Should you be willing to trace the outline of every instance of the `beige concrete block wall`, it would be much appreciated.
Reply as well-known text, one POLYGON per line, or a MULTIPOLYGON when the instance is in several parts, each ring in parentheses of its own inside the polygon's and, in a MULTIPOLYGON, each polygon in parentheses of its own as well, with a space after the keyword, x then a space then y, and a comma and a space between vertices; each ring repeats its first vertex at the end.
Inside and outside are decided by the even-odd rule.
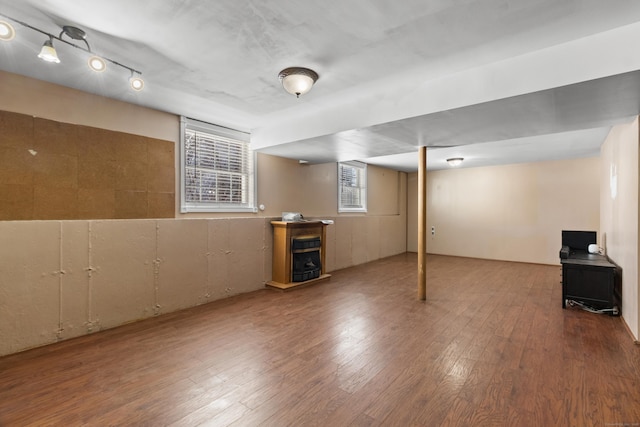
POLYGON ((406 232, 407 224, 404 216, 392 215, 391 216, 361 217, 326 217, 335 223, 327 228, 327 271, 332 271, 357 265, 398 254, 406 252, 406 240, 402 237, 406 232))
POLYGON ((283 211, 300 211, 306 218, 317 219, 332 219, 335 223, 327 228, 327 239, 326 270, 332 271, 372 261, 381 258, 405 252, 407 239, 407 174, 379 167, 369 165, 367 169, 368 181, 368 211, 362 214, 358 213, 339 214, 337 203, 337 163, 314 165, 300 164, 295 160, 285 159, 267 155, 259 155, 258 162, 259 204, 265 204, 265 211, 257 214, 274 218, 280 217, 283 211))
MULTIPOLYGON (((435 171, 427 173, 427 220, 428 224, 427 253, 558 265, 559 261, 558 252, 561 245, 561 231, 565 229, 586 230, 599 230, 599 218, 600 164, 598 158, 590 158, 488 167, 435 171), (435 235, 431 234, 431 226, 435 226, 435 235)), ((410 201, 408 215, 408 250, 417 252, 417 174, 412 174, 409 179, 410 201)))
POLYGON ((70 124, 76 124, 178 142, 179 130, 179 122, 176 115, 138 106, 133 104, 102 97, 27 77, 0 71, 0 110, 10 111, 70 124))
POLYGON ((60 235, 61 224, 56 222, 0 222, 0 303, 0 355, 6 354, 32 346, 56 341, 61 332, 60 317, 62 276, 60 249, 61 244, 60 235))
POLYGON ((6 354, 82 335, 237 294, 264 288, 264 284, 270 277, 270 270, 263 269, 265 254, 271 251, 270 234, 264 231, 272 227, 267 219, 250 219, 57 221, 0 221, 0 321, 0 355, 6 354))
POLYGON ((265 270, 263 260, 267 254, 271 254, 272 236, 270 221, 258 219, 221 219, 214 222, 216 228, 209 228, 209 241, 215 244, 208 248, 209 254, 213 261, 211 265, 213 269, 209 275, 209 291, 213 299, 218 299, 263 288, 265 283, 271 278, 271 265, 265 270), (257 282, 260 286, 256 287, 257 282))
MULTIPOLYGON (((254 214, 180 214, 176 207, 176 219, 43 221, 0 221, 0 355, 6 354, 78 336, 156 315, 263 288, 266 281, 271 280, 272 236, 271 220, 280 218, 282 211, 300 211, 308 218, 335 220, 327 229, 326 271, 330 272, 406 251, 407 174, 373 166, 369 166, 369 211, 365 214, 337 214, 337 164, 300 165, 297 161, 258 154, 258 202, 267 208, 254 214)), ((57 121, 123 132, 178 142, 179 121, 177 116, 77 91, 0 71, 0 110, 22 113, 57 121), (65 108, 60 108, 60 99, 65 99, 65 108)))
POLYGON ((631 123, 615 126, 601 148, 601 224, 601 243, 610 259, 620 266, 622 270, 622 316, 637 341, 640 336, 640 318, 638 314, 640 303, 640 285, 638 260, 639 248, 638 232, 639 228, 639 175, 639 149, 640 139, 638 118, 631 123))
POLYGON ((155 312, 156 294, 154 279, 154 263, 157 258, 155 220, 142 220, 140 221, 97 221, 91 223, 89 239, 91 243, 91 264, 86 267, 94 272, 88 282, 91 299, 91 316, 89 320, 91 328, 98 329, 108 328, 132 321, 152 316, 155 312))
POLYGON ((211 299, 210 277, 216 274, 216 268, 209 269, 209 260, 213 258, 209 250, 210 246, 228 247, 228 242, 224 242, 219 239, 208 238, 209 228, 213 229, 218 224, 205 220, 195 220, 183 221, 166 220, 157 222, 157 257, 154 261, 161 269, 162 274, 158 276, 158 289, 156 313, 173 311, 204 303, 211 299))
MULTIPOLYGON (((271 218, 220 218, 211 219, 107 220, 85 221, 0 221, 0 356, 117 326, 161 314, 264 288, 271 275, 272 243, 271 218)), ((404 252, 404 239, 400 238, 406 226, 404 218, 396 215, 375 217, 331 217, 336 222, 327 228, 327 272, 404 252)))
MULTIPOLYGON (((59 319, 64 321, 60 326, 61 330, 57 338, 72 338, 86 334, 88 330, 92 316, 88 276, 94 272, 87 271, 91 263, 89 223, 88 221, 66 221, 58 222, 61 231, 57 237, 61 243, 61 263, 64 274, 60 279, 59 284, 61 299, 59 319)), ((15 222, 1 223, 5 225, 8 230, 15 222)), ((55 226, 56 221, 46 221, 45 223, 55 226)), ((25 254, 29 259, 32 254, 25 254)), ((7 309, 12 310, 12 305, 7 309)), ((0 318, 3 314, 0 310, 0 318)))

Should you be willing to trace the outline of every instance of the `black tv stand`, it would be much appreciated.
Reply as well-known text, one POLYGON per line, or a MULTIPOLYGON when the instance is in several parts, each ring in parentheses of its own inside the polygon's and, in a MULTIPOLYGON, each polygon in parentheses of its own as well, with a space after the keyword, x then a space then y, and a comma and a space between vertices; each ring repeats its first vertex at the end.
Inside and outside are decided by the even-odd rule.
POLYGON ((621 270, 604 255, 592 254, 585 251, 570 251, 569 256, 561 259, 562 269, 562 307, 566 308, 567 300, 574 301, 582 305, 606 312, 611 315, 619 315, 621 306, 621 270))

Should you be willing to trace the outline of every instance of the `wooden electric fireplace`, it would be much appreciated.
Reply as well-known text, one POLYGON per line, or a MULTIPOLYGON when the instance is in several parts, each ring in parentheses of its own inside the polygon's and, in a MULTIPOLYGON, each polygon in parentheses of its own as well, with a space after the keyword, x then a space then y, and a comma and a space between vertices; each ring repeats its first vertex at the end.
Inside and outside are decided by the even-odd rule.
POLYGON ((272 281, 267 282, 267 286, 282 289, 289 289, 293 287, 311 283, 317 281, 328 279, 330 275, 325 273, 326 224, 320 221, 296 221, 292 222, 282 221, 271 221, 274 233, 273 241, 272 281))

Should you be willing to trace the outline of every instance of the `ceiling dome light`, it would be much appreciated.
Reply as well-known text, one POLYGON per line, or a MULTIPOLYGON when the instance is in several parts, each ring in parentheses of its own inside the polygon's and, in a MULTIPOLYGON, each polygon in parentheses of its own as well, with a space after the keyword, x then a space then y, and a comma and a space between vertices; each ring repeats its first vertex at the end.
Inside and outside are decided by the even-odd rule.
POLYGON ((133 72, 132 75, 130 79, 129 78, 131 88, 136 91, 141 91, 144 87, 144 81, 141 77, 137 76, 133 76, 133 72))
POLYGON ((306 68, 296 67, 290 67, 281 71, 278 76, 281 81, 284 88, 288 93, 296 95, 299 99, 299 96, 308 92, 319 77, 315 71, 306 68))
POLYGON ((89 58, 88 63, 89 67, 93 70, 97 72, 101 72, 105 70, 106 68, 106 62, 101 58, 97 56, 93 56, 89 58))
POLYGON ((459 157, 455 158, 451 158, 447 159, 446 160, 450 166, 455 167, 461 165, 464 159, 465 158, 459 157))
POLYGON ((15 36, 15 31, 12 25, 5 21, 0 21, 0 40, 7 41, 8 41, 12 40, 15 36))
POLYGON ((47 62, 60 63, 60 59, 58 58, 56 50, 53 46, 52 37, 50 39, 45 41, 39 54, 38 53, 38 58, 39 58, 47 62))

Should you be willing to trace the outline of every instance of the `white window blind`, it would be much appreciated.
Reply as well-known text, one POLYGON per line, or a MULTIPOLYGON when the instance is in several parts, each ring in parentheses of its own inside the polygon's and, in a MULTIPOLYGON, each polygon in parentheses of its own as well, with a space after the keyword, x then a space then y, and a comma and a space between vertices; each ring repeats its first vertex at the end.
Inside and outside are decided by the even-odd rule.
POLYGON ((255 188, 254 155, 249 146, 249 134, 190 119, 182 118, 181 152, 182 156, 181 180, 182 184, 181 212, 232 212, 255 211, 255 188))
POLYGON ((367 185, 366 164, 359 162, 340 162, 338 165, 338 193, 339 201, 338 212, 367 212, 366 197, 367 185))

